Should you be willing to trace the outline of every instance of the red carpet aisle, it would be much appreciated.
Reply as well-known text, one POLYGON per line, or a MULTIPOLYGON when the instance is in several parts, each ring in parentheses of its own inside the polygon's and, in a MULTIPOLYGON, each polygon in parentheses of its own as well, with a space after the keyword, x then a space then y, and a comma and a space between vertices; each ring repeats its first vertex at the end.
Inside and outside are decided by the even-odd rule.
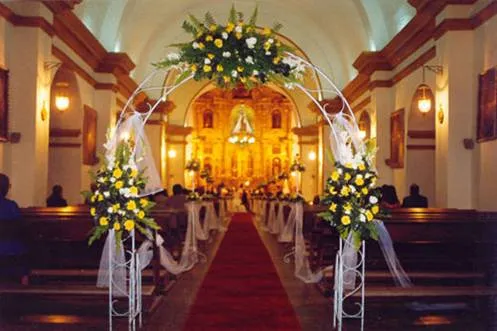
POLYGON ((184 330, 301 330, 299 323, 267 251, 259 237, 253 224, 250 215, 246 213, 236 213, 208 273, 200 289, 184 330))

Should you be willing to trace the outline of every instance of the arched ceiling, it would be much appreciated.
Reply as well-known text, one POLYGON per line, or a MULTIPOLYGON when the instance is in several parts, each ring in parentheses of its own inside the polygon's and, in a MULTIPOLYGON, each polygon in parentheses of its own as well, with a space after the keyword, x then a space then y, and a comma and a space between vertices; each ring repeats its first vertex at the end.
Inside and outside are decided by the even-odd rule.
MULTIPOLYGON (((319 66, 334 79, 338 86, 342 87, 356 75, 352 63, 363 50, 380 50, 404 27, 415 14, 415 10, 404 0, 239 0, 233 2, 237 10, 249 16, 257 3, 259 7, 259 14, 257 24, 261 26, 272 26, 275 21, 283 24, 283 28, 280 32, 299 46, 313 63, 319 66)), ((85 0, 74 9, 77 15, 109 51, 127 52, 137 66, 133 73, 135 80, 140 81, 151 68, 150 63, 157 62, 168 52, 167 44, 189 41, 191 37, 181 29, 181 25, 189 12, 201 18, 209 10, 220 24, 225 24, 231 6, 230 2, 218 0, 85 0)))

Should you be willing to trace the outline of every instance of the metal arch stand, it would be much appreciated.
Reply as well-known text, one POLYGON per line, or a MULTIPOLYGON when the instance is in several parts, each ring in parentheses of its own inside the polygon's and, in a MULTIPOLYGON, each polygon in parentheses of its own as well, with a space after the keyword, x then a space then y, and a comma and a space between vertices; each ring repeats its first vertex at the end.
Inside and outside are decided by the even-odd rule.
POLYGON ((336 257, 335 272, 334 299, 334 310, 333 325, 337 330, 342 331, 343 319, 360 319, 361 327, 361 331, 364 330, 365 296, 365 241, 362 241, 361 247, 357 252, 357 259, 355 264, 351 265, 346 265, 344 262, 344 251, 346 246, 354 245, 350 242, 340 238, 339 245, 339 251, 336 257), (353 312, 346 312, 344 309, 344 301, 359 292, 359 302, 355 303, 357 311, 353 312), (351 288, 345 291, 344 286, 344 275, 347 273, 354 273, 356 277, 354 276, 355 284, 352 284, 351 288))
POLYGON ((139 258, 136 249, 135 234, 135 230, 132 230, 129 236, 119 244, 123 245, 128 242, 132 248, 126 249, 124 255, 125 260, 124 264, 119 263, 115 256, 116 252, 115 245, 110 244, 108 248, 109 266, 109 290, 108 294, 109 304, 109 330, 113 330, 113 317, 128 317, 128 330, 136 330, 138 319, 138 327, 142 327, 142 287, 141 268, 139 258), (114 289, 120 290, 119 293, 124 293, 128 300, 128 311, 119 312, 115 309, 114 304, 116 300, 113 299, 113 293, 114 289), (126 272, 127 290, 118 288, 114 283, 113 274, 118 268, 124 268, 126 272), (129 260, 126 262, 126 256, 129 256, 129 260))

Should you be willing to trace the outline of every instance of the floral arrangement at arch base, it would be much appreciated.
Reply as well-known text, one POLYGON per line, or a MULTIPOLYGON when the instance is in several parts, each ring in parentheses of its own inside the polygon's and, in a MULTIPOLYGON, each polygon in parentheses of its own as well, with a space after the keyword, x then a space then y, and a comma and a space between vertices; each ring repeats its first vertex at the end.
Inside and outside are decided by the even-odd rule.
POLYGON ((379 204, 381 196, 381 192, 380 188, 376 186, 377 178, 377 174, 371 164, 375 150, 370 143, 365 155, 357 155, 351 162, 344 164, 337 162, 335 164, 335 168, 326 182, 326 190, 321 202, 328 206, 328 210, 319 214, 324 220, 330 222, 332 226, 336 227, 342 239, 346 240, 351 233, 354 245, 358 250, 363 240, 371 239, 378 240, 378 234, 374 220, 381 211, 379 204))
POLYGON ((287 55, 286 52, 292 52, 292 48, 281 43, 277 37, 277 32, 283 26, 276 22, 272 28, 266 27, 261 31, 256 27, 256 23, 258 11, 257 6, 249 20, 245 22, 243 13, 237 11, 232 6, 227 24, 223 25, 218 24, 209 12, 205 14, 205 18, 203 22, 194 16, 189 14, 189 21, 183 22, 183 29, 194 37, 191 42, 171 45, 179 48, 179 53, 169 53, 163 61, 154 65, 160 68, 166 68, 177 66, 183 68, 183 74, 178 77, 177 81, 181 81, 192 74, 194 79, 198 81, 204 79, 213 80, 219 87, 228 88, 233 88, 241 85, 249 89, 259 84, 263 84, 269 81, 285 85, 302 81, 305 69, 301 62, 287 55))
POLYGON ((89 239, 90 245, 111 229, 115 229, 116 239, 116 244, 120 244, 124 232, 130 232, 135 229, 139 230, 142 234, 147 235, 147 228, 158 230, 160 228, 154 220, 149 215, 150 210, 155 204, 144 197, 139 197, 139 192, 145 188, 146 180, 142 172, 138 170, 131 157, 133 143, 129 140, 122 140, 116 148, 115 156, 110 162, 105 158, 105 162, 96 173, 95 178, 96 188, 94 192, 85 192, 90 204, 90 213, 96 224, 89 239))

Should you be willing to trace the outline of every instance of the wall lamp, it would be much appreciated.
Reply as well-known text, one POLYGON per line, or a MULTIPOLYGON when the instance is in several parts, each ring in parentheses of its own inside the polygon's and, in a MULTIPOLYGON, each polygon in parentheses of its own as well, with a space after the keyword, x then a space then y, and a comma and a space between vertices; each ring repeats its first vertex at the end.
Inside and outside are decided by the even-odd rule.
POLYGON ((425 73, 426 69, 435 73, 436 74, 443 74, 443 67, 440 65, 424 65, 423 67, 422 78, 422 84, 417 89, 422 91, 422 95, 418 100, 417 104, 418 108, 419 111, 424 114, 427 113, 431 110, 432 106, 431 98, 430 97, 426 95, 426 90, 430 89, 428 85, 425 84, 425 73))

